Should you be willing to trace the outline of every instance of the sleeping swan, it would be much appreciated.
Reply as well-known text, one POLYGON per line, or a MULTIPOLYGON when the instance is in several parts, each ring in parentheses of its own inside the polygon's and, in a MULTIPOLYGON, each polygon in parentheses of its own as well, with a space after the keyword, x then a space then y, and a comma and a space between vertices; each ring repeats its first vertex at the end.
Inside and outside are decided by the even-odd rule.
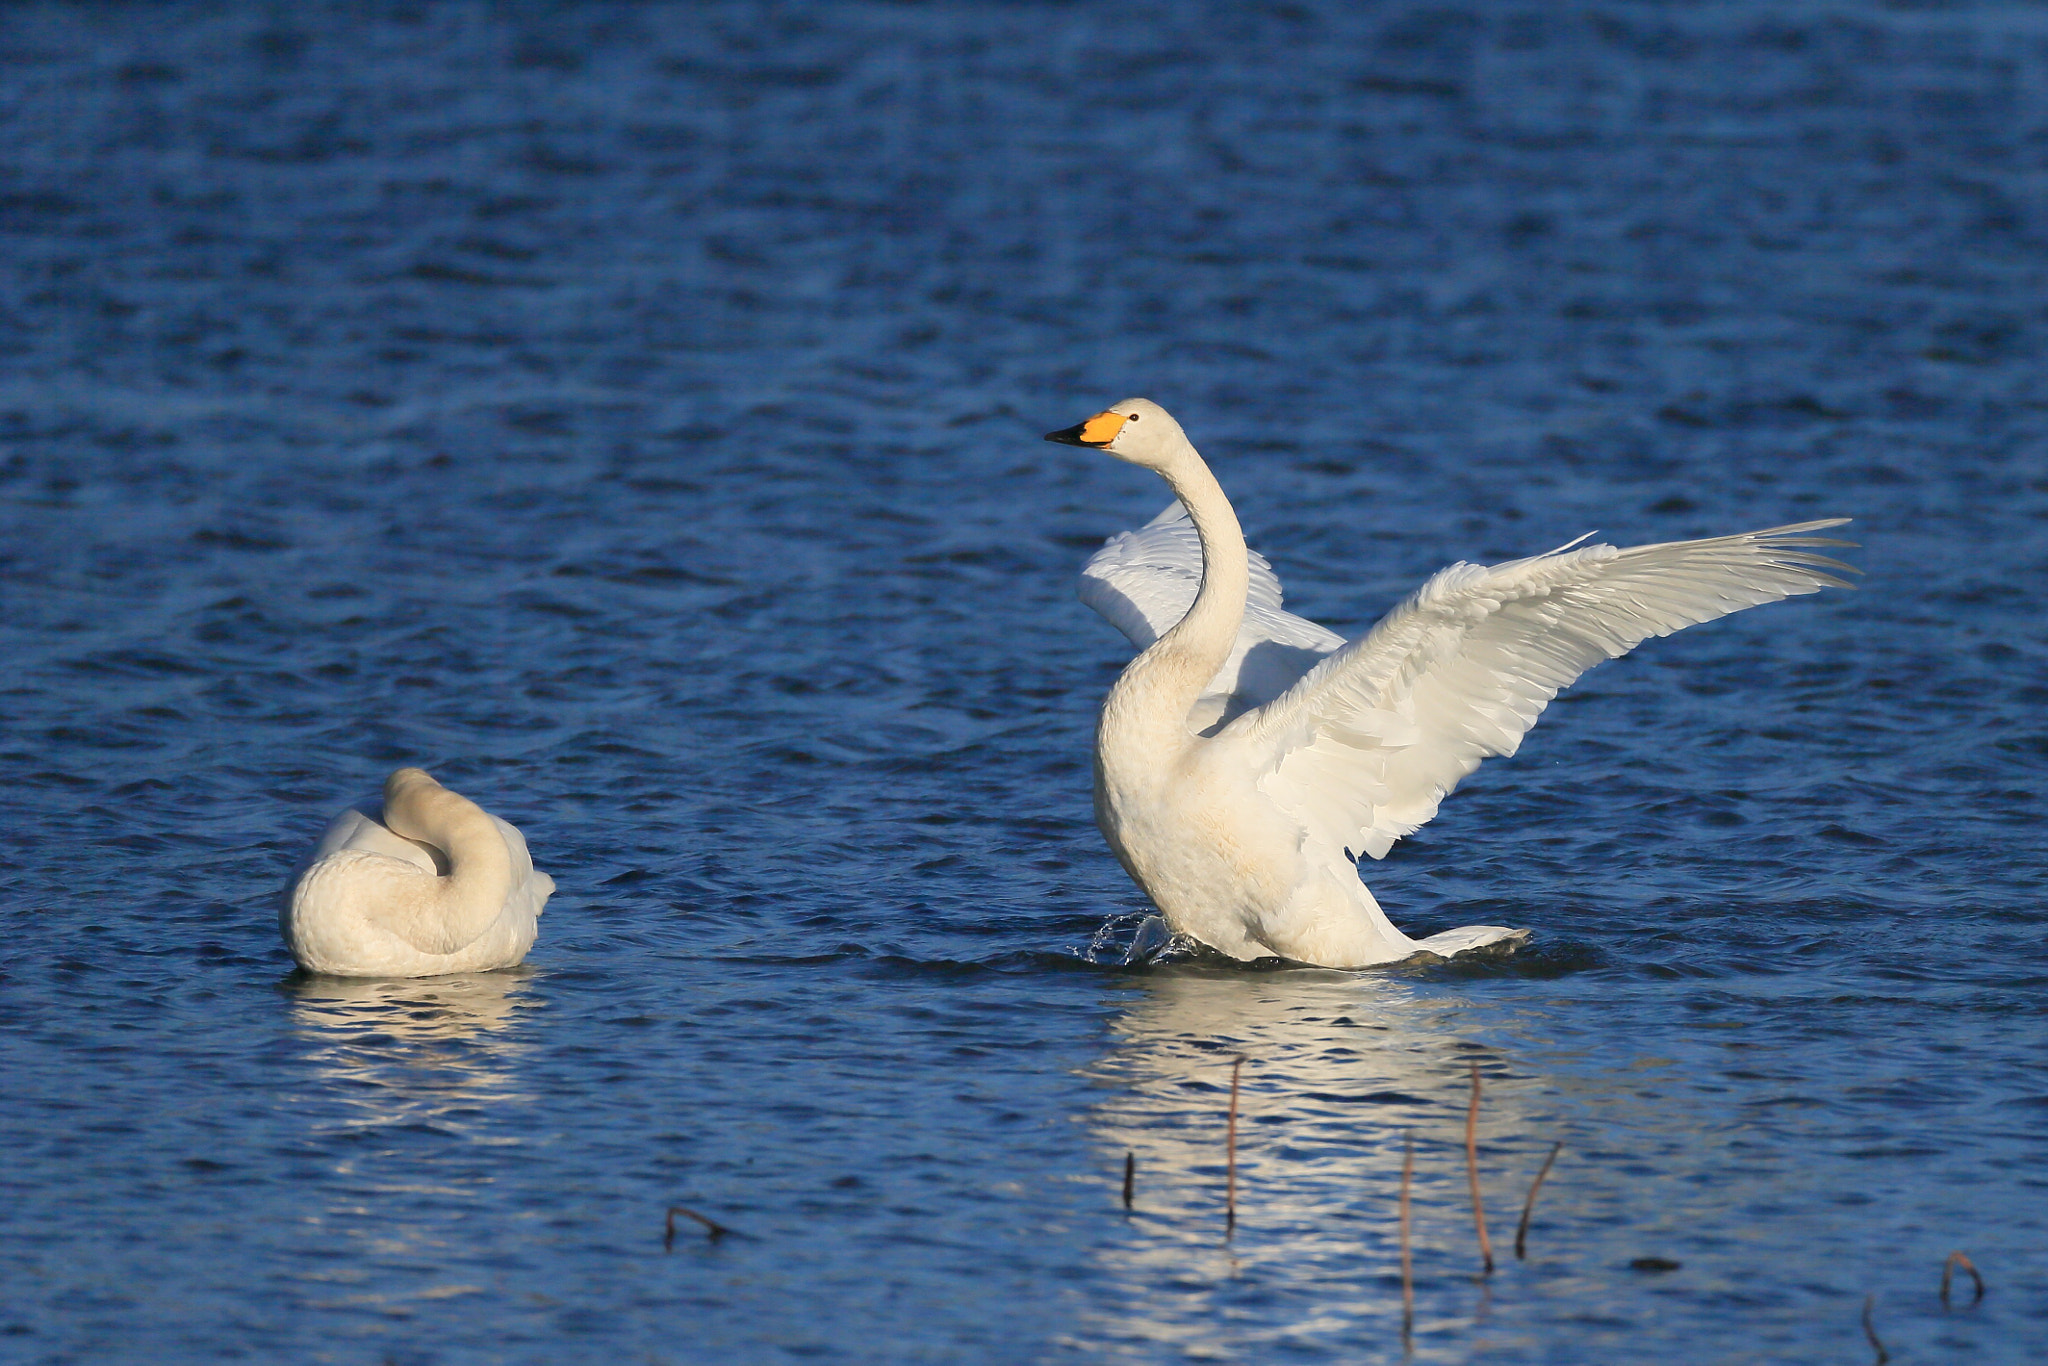
POLYGON ((351 809, 336 818, 297 881, 280 916, 280 930, 295 961, 309 972, 358 977, 416 977, 508 967, 518 964, 536 939, 538 917, 555 884, 547 874, 534 869, 521 832, 415 768, 401 768, 386 781, 383 825, 351 809))
POLYGON ((1174 929, 1239 960, 1271 955, 1320 966, 1353 967, 1521 941, 1527 930, 1472 925, 1414 941, 1395 927, 1358 877, 1356 854, 1384 858, 1393 843, 1431 819, 1443 798, 1488 755, 1512 755, 1549 700, 1586 670, 1656 635, 1845 581, 1828 571, 1848 568, 1808 548, 1842 543, 1813 536, 1840 518, 1710 539, 1632 547, 1588 545, 1488 567, 1459 563, 1441 572, 1354 642, 1283 610, 1280 583, 1265 560, 1249 553, 1230 502, 1173 417, 1153 402, 1132 398, 1046 439, 1091 448, 1161 474, 1179 500, 1143 529, 1112 538, 1085 567, 1080 595, 1142 651, 1115 682, 1100 710, 1095 751, 1095 814, 1112 851, 1174 929))

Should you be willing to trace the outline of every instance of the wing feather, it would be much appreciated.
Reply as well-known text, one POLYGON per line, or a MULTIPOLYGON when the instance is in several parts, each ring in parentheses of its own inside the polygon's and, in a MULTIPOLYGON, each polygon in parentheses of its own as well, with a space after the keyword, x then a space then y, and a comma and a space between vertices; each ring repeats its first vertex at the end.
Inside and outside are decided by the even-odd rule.
MULTIPOLYGON (((1185 616, 1199 591, 1204 567, 1199 537, 1184 507, 1176 500, 1143 528, 1113 536, 1084 566, 1078 592, 1081 600, 1122 631, 1139 651, 1148 648, 1185 616)), ((1346 644, 1342 636, 1284 610, 1282 585, 1267 560, 1250 551, 1250 583, 1245 616, 1232 651, 1190 713, 1189 726, 1202 734, 1281 695, 1324 657, 1346 644)))
POLYGON ((1813 548, 1848 544, 1813 535, 1845 521, 1835 518, 1710 539, 1627 548, 1593 544, 1489 567, 1460 563, 1441 571, 1358 641, 1324 659, 1283 695, 1230 723, 1218 737, 1246 746, 1265 790, 1327 848, 1346 848, 1378 857, 1434 815, 1442 799, 1486 757, 1512 754, 1551 698, 1594 665, 1641 642, 1748 607, 1847 583, 1833 571, 1856 572, 1813 548))

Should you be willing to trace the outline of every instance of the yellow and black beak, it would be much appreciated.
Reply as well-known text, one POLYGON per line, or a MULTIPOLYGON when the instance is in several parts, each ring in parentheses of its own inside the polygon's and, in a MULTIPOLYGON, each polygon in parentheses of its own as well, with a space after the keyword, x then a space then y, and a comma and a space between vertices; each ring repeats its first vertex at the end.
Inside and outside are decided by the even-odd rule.
POLYGON ((1099 448, 1107 447, 1116 437, 1128 419, 1127 415, 1111 411, 1104 411, 1075 426, 1046 434, 1047 441, 1076 446, 1099 448))

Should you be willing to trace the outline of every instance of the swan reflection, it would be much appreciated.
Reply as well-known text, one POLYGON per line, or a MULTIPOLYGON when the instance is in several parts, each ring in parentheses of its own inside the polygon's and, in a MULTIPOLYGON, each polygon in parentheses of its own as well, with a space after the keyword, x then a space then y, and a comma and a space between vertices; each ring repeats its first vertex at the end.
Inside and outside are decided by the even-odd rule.
POLYGON ((1075 1344, 1174 1343, 1189 1351, 1250 1349, 1254 1343, 1219 1338, 1219 1309, 1245 1294, 1289 1304, 1298 1314, 1252 1317, 1275 1325, 1260 1340, 1330 1344, 1399 1335, 1400 1306, 1397 1216, 1403 1141, 1412 1132, 1416 1143, 1414 1258, 1423 1313, 1451 1314, 1469 1324, 1482 1292, 1469 1279, 1480 1269, 1465 1177, 1463 1134, 1473 1060, 1486 1078, 1479 1127, 1483 1183, 1497 1255, 1510 1247, 1521 1194, 1555 1127, 1552 1088, 1463 1037, 1473 1024, 1471 1001, 1414 976, 1307 970, 1249 974, 1184 964, 1139 977, 1132 1008, 1113 1026, 1119 1042, 1094 1072, 1112 1091, 1089 1115, 1090 1130, 1117 1170, 1128 1151, 1135 1160, 1134 1209, 1128 1234, 1097 1249, 1099 1278, 1075 1344), (1225 1235, 1225 1126, 1232 1062, 1244 1056, 1237 1145, 1237 1220, 1234 1236, 1225 1235))
POLYGON ((422 978, 350 978, 297 973, 283 985, 293 1002, 295 1018, 310 1037, 363 1039, 372 1036, 417 1042, 468 1040, 490 1035, 510 1024, 522 1007, 531 1005, 525 990, 529 972, 491 971, 422 978))
POLYGON ((526 1097, 509 1065, 526 1051, 515 1028, 521 1015, 538 1005, 528 992, 528 973, 502 971, 437 977, 292 977, 286 984, 301 1037, 314 1045, 309 1059, 318 1078, 328 1082, 325 1133, 359 1136, 363 1130, 431 1127, 439 1132, 480 1138, 495 1112, 526 1097))
POLYGON ((312 1076, 300 1107, 307 1153, 324 1169, 308 1220, 328 1230, 341 1256, 306 1277, 309 1303, 406 1315, 432 1300, 481 1292, 474 1273, 448 1268, 423 1277, 419 1268, 445 1263, 448 1211, 486 1204, 518 1137, 518 1115, 529 1112, 521 1017, 540 1004, 527 971, 493 971, 431 978, 375 979, 296 975, 281 984, 312 1076))
POLYGON ((347 1125, 372 1125, 477 1117, 477 1106, 502 1104, 519 1094, 504 1065, 524 1052, 515 1028, 520 1015, 537 1004, 528 993, 526 972, 494 971, 429 978, 370 979, 299 975, 285 983, 301 1036, 316 1045, 311 1060, 323 1079, 337 1084, 332 1094, 350 1103, 347 1125))

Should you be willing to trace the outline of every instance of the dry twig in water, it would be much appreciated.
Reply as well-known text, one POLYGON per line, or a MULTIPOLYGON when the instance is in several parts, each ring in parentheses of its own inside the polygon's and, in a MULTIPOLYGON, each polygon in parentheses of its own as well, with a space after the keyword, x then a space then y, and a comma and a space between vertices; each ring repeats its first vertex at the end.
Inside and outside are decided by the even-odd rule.
POLYGON ((1404 1348, 1410 1344, 1413 1320, 1413 1287, 1410 1242, 1410 1193, 1413 1165, 1413 1140, 1412 1133, 1405 1136, 1404 1157, 1399 1203, 1399 1242, 1403 1305, 1403 1336, 1404 1348))
POLYGON ((1562 1146, 1561 1141, 1557 1141, 1531 1185, 1519 1223, 1515 1243, 1515 1254, 1518 1260, 1525 1260, 1525 1243, 1537 1194, 1562 1146))
POLYGON ((1885 1366, 1889 1359, 1889 1354, 1876 1333, 1872 1321, 1872 1312, 1874 1301, 1874 1295, 1867 1295, 1862 1316, 1862 1325, 1869 1341, 1877 1353, 1875 1366, 1885 1366))
POLYGON ((1227 1124, 1227 1175, 1226 1208, 1227 1213, 1226 1236, 1234 1232, 1236 1175, 1235 1141, 1239 1096, 1240 1073, 1245 1059, 1241 1056, 1234 1061, 1227 1124))
POLYGON ((1952 1273, 1955 1266, 1959 1264, 1970 1274, 1974 1283, 1973 1306, 1984 1298, 1985 1290, 1984 1281, 1969 1257, 1958 1249, 1950 1253, 1943 1266, 1940 1288, 1940 1299, 1946 1311, 1950 1306, 1950 1296, 1952 1273))
POLYGON ((1476 1124, 1481 1090, 1480 1075, 1476 1060, 1470 1060, 1472 1088, 1467 1118, 1465 1138, 1470 1192, 1485 1275, 1490 1275, 1495 1267, 1482 1205, 1477 1165, 1476 1144, 1476 1124))
POLYGON ((1124 1210, 1128 1214, 1133 1210, 1135 1161, 1133 1150, 1127 1150, 1122 1189, 1122 1201, 1124 1210))
POLYGON ((664 1243, 665 1251, 671 1250, 676 1230, 676 1215, 681 1214, 703 1226, 708 1240, 715 1242, 729 1234, 731 1230, 711 1219, 686 1207, 672 1206, 667 1209, 664 1243))

